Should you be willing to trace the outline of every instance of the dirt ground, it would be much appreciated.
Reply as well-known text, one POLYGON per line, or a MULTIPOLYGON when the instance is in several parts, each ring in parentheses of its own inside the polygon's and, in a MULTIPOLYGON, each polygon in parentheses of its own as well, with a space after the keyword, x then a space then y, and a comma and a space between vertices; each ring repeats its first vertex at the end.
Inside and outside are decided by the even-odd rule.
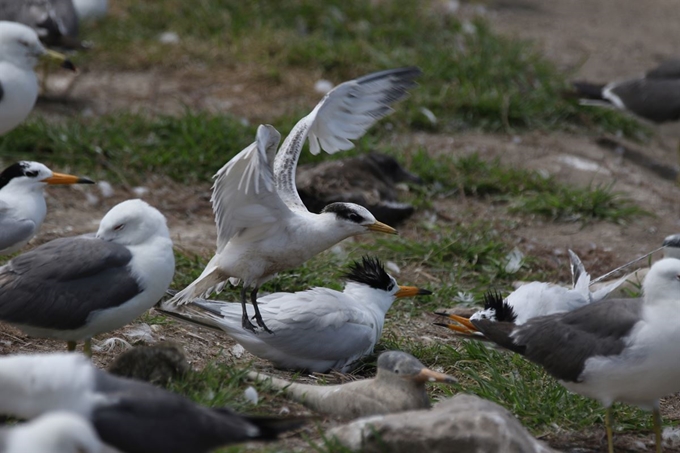
MULTIPOLYGON (((463 133, 455 135, 395 134, 390 140, 424 145, 432 155, 477 153, 486 158, 498 157, 505 163, 547 172, 562 181, 576 184, 609 183, 648 210, 657 214, 653 217, 641 217, 625 225, 605 223, 584 226, 579 223, 551 223, 541 219, 528 219, 509 233, 524 253, 549 254, 558 266, 560 252, 569 247, 577 251, 594 275, 660 245, 665 236, 680 231, 680 189, 673 181, 665 179, 605 147, 599 146, 597 136, 534 132, 518 136, 497 134, 463 133)), ((674 0, 588 0, 493 0, 460 5, 457 14, 464 16, 482 14, 502 33, 536 41, 545 54, 575 78, 606 81, 640 73, 673 54, 680 39, 680 9, 674 0)), ((186 106, 218 112, 229 112, 257 122, 279 115, 286 104, 295 103, 312 107, 318 98, 312 87, 320 75, 293 71, 275 88, 247 78, 248 68, 229 69, 220 74, 205 74, 183 69, 170 74, 125 72, 121 73, 86 71, 72 88, 71 97, 77 101, 67 105, 42 104, 38 112, 56 119, 76 112, 97 115, 121 109, 129 109, 157 113, 180 113, 186 106)), ((210 183, 208 174, 203 185, 188 188, 163 180, 148 180, 146 199, 161 210, 167 217, 176 246, 207 257, 214 251, 215 231, 208 199, 210 183)), ((104 198, 95 187, 49 190, 48 216, 35 245, 57 237, 96 230, 99 218, 115 203, 135 196, 130 188, 116 186, 112 197, 104 198), (97 196, 97 201, 89 200, 85 191, 97 196)), ((232 354, 233 342, 224 336, 174 323, 153 328, 154 339, 181 340, 192 365, 198 369, 211 360, 230 361, 239 359, 232 354)), ((674 170, 678 166, 676 150, 680 127, 671 125, 655 128, 655 137, 646 145, 621 143, 674 170)), ((493 215, 494 209, 475 200, 455 199, 438 200, 434 207, 441 221, 493 215)), ((557 434, 543 440, 564 451, 604 451, 601 426, 591 432, 557 434)), ((11 327, 0 328, 0 353, 61 349, 55 342, 30 339, 11 327)), ((386 330, 405 336, 450 341, 425 315, 418 319, 388 321, 386 330)), ((644 451, 651 437, 628 433, 617 437, 617 445, 632 451, 644 451)), ((670 397, 661 410, 666 419, 680 420, 679 399, 670 397)), ((105 366, 121 350, 120 346, 96 354, 96 362, 105 366)), ((99 343, 110 337, 132 338, 129 327, 97 339, 99 343)), ((400 278, 423 284, 427 277, 406 271, 400 278)), ((67 80, 56 77, 52 82, 58 90, 67 80)), ((263 361, 255 361, 256 366, 272 371, 263 361)), ((408 221, 399 231, 409 234, 408 221)))

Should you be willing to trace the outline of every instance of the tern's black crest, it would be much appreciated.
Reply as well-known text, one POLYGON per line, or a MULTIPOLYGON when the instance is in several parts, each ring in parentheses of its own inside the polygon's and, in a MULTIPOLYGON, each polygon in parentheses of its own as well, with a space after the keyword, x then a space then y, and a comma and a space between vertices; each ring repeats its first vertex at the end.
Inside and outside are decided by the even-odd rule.
POLYGON ((337 203, 332 203, 323 208, 322 213, 334 213, 339 218, 344 219, 357 224, 361 224, 369 220, 360 214, 351 204, 339 202, 335 202, 337 203))
POLYGON ((675 234, 670 236, 666 237, 662 245, 665 247, 667 247, 680 248, 680 234, 675 234))
POLYGON ((364 256, 361 263, 356 261, 351 265, 350 270, 345 276, 346 279, 356 282, 365 284, 373 288, 388 291, 393 284, 393 282, 389 275, 385 272, 384 267, 380 261, 376 258, 364 256))
POLYGON ((0 175, 0 189, 7 185, 13 178, 24 176, 26 175, 26 170, 29 165, 25 162, 18 162, 11 165, 4 170, 0 175))
POLYGON ((495 311, 496 317, 496 321, 501 322, 514 322, 517 316, 513 309, 503 298, 499 292, 495 291, 489 291, 484 296, 484 310, 492 309, 495 311))

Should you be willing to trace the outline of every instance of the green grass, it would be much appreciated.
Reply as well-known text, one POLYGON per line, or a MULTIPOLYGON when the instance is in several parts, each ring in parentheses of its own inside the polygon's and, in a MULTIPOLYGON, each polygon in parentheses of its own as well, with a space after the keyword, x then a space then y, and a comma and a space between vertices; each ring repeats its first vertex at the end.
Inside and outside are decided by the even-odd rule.
POLYGON ((485 161, 475 154, 459 157, 441 156, 434 159, 424 150, 418 150, 411 158, 411 170, 422 177, 429 185, 425 187, 425 203, 434 196, 451 196, 461 193, 465 195, 484 198, 495 203, 504 203, 508 205, 510 212, 538 215, 552 220, 589 222, 604 220, 620 224, 636 216, 650 214, 634 204, 624 195, 613 190, 611 185, 593 185, 586 187, 575 187, 563 184, 550 177, 535 171, 505 166, 497 160, 485 161))
MULTIPOLYGON (((254 140, 255 126, 242 124, 239 119, 225 115, 187 112, 180 117, 164 116, 151 118, 133 114, 117 114, 94 118, 72 118, 56 124, 43 119, 31 121, 0 138, 0 151, 7 160, 31 159, 51 164, 63 170, 77 171, 95 178, 108 178, 128 184, 141 184, 152 174, 166 175, 182 183, 208 182, 213 174, 234 155, 254 140)), ((358 139, 355 152, 371 149, 392 153, 399 158, 409 157, 411 169, 428 183, 424 188, 413 188, 418 195, 412 200, 416 206, 427 206, 434 196, 455 196, 458 191, 468 196, 490 198, 496 203, 506 203, 511 212, 539 215, 554 220, 583 222, 605 220, 619 223, 644 212, 620 194, 612 191, 610 186, 575 188, 563 185, 534 171, 504 166, 497 161, 485 161, 475 154, 456 158, 445 155, 434 158, 423 148, 413 152, 406 148, 383 148, 380 140, 381 132, 358 139)), ((353 153, 312 156, 307 151, 301 154, 301 163, 345 157, 353 153)), ((281 119, 284 135, 294 124, 290 117, 281 119)))
POLYGON ((566 78, 529 43, 503 38, 491 30, 486 22, 461 23, 456 17, 438 12, 435 1, 401 0, 374 2, 351 0, 317 2, 310 0, 274 1, 201 0, 193 3, 181 0, 149 1, 121 0, 106 20, 83 32, 98 45, 91 52, 80 57, 85 66, 136 70, 186 68, 205 68, 230 72, 247 67, 247 81, 269 86, 286 83, 287 68, 312 71, 337 83, 381 69, 410 65, 420 66, 424 73, 411 101, 400 107, 394 121, 418 129, 456 131, 472 128, 508 132, 538 129, 572 129, 579 127, 612 132, 621 131, 627 136, 642 138, 649 132, 633 120, 611 111, 580 107, 562 97, 566 78), (166 31, 176 32, 181 39, 177 45, 160 44, 157 36, 166 31), (420 109, 428 108, 439 120, 433 125, 420 109))

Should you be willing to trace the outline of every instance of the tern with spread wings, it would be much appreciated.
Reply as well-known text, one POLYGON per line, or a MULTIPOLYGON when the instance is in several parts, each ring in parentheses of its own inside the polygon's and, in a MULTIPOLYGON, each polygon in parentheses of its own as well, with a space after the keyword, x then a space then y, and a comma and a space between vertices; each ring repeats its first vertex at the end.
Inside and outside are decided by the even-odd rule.
POLYGON ((311 153, 316 154, 322 149, 329 153, 350 149, 354 146, 350 140, 360 138, 369 127, 392 111, 390 105, 406 96, 421 70, 410 67, 378 72, 340 85, 328 93, 312 112, 297 123, 277 153, 280 135, 272 126, 263 125, 258 128, 256 141, 233 158, 216 175, 211 199, 218 232, 216 253, 200 276, 171 300, 171 304, 180 305, 221 290, 228 279, 233 283, 243 280, 241 295, 243 328, 254 331, 256 327, 250 322, 246 309, 246 289, 251 288, 250 299, 253 305, 258 326, 268 332, 257 305, 257 293, 260 286, 281 271, 293 268, 348 237, 373 231, 394 234, 396 230, 380 222, 364 207, 351 203, 331 203, 318 214, 309 212, 300 199, 295 186, 295 170, 304 143, 309 137, 311 153))

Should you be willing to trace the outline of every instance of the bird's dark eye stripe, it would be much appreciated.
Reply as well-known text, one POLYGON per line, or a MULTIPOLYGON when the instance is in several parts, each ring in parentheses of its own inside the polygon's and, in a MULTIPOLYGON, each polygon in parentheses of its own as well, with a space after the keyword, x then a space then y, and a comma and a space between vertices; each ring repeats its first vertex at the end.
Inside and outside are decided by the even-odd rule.
POLYGON ((38 176, 39 172, 37 171, 29 171, 25 172, 25 175, 29 177, 34 177, 38 176))

